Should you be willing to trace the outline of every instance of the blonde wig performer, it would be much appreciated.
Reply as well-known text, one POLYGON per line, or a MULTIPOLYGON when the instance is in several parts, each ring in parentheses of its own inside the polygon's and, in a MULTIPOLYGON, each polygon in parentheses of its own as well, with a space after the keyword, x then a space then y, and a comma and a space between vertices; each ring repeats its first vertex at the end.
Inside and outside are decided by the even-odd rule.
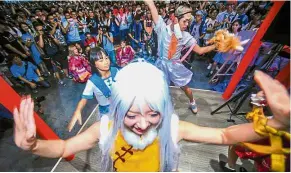
MULTIPOLYGON (((198 113, 197 105, 193 97, 192 90, 186 85, 191 81, 193 73, 183 65, 180 59, 182 49, 186 48, 190 48, 195 52, 201 55, 205 53, 209 52, 215 49, 217 45, 222 45, 225 43, 215 44, 205 47, 201 47, 197 44, 197 40, 188 32, 186 30, 191 21, 191 17, 192 9, 186 6, 179 6, 175 11, 175 21, 168 25, 164 22, 162 17, 159 15, 154 3, 153 0, 143 0, 148 6, 151 12, 153 20, 155 24, 155 31, 158 36, 158 43, 159 57, 156 62, 156 66, 164 72, 166 76, 168 83, 173 82, 175 86, 177 86, 181 88, 189 99, 190 104, 189 107, 194 114, 198 113)), ((228 46, 229 49, 232 46, 228 46)))
MULTIPOLYGON (((16 145, 24 150, 30 151, 34 154, 52 158, 65 157, 95 147, 98 140, 102 153, 102 171, 108 171, 112 170, 125 172, 134 171, 147 171, 151 172, 156 171, 172 171, 177 169, 179 149, 177 143, 182 140, 226 145, 235 144, 239 142, 254 141, 264 138, 258 134, 253 128, 253 124, 249 123, 232 126, 225 128, 217 128, 203 127, 187 122, 179 120, 173 109, 170 96, 168 85, 163 72, 159 70, 154 66, 146 62, 135 62, 127 65, 117 73, 111 92, 110 116, 111 120, 107 124, 96 122, 90 127, 83 132, 67 140, 44 140, 36 139, 36 130, 33 114, 33 103, 29 95, 21 101, 20 108, 20 112, 16 107, 14 113, 15 127, 14 138, 16 145)), ((267 125, 277 129, 287 129, 290 125, 290 98, 284 87, 278 82, 261 72, 255 72, 255 79, 264 92, 268 103, 274 115, 274 119, 269 119, 266 123, 267 125)))

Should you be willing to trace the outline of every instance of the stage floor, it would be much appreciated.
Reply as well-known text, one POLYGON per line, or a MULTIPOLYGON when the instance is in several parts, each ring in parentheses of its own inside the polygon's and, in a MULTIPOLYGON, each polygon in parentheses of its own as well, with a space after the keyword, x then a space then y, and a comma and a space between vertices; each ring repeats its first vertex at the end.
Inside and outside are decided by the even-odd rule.
MULTIPOLYGON (((217 127, 226 127, 234 124, 226 122, 229 112, 227 108, 222 109, 223 113, 210 116, 210 112, 216 108, 224 102, 221 98, 221 94, 213 91, 199 90, 202 89, 209 89, 208 80, 205 76, 207 75, 206 66, 208 65, 200 61, 194 61, 192 64, 193 77, 190 86, 197 89, 193 89, 194 96, 197 102, 199 111, 198 115, 193 115, 188 108, 188 101, 184 93, 179 88, 171 87, 171 92, 175 109, 181 120, 188 121, 202 126, 217 127)), ((81 127, 77 124, 71 133, 66 131, 67 125, 75 109, 83 91, 85 84, 77 84, 70 80, 64 80, 68 84, 65 87, 57 85, 54 80, 50 80, 52 84, 52 88, 40 90, 36 96, 46 96, 46 100, 42 103, 44 108, 45 113, 41 116, 46 122, 62 139, 66 139, 77 134, 81 127)), ((51 171, 57 163, 58 159, 52 159, 42 158, 20 150, 15 145, 13 141, 13 129, 9 127, 6 131, 0 132, 0 171, 14 172, 25 171, 37 171, 42 172, 47 171, 51 171)), ((218 164, 218 159, 220 154, 227 156, 227 146, 219 146, 207 144, 193 143, 183 142, 180 143, 181 151, 179 171, 221 171, 218 164)), ((61 161, 56 167, 55 171, 64 171, 68 172, 75 171, 100 171, 100 153, 97 145, 95 149, 77 154, 75 159, 70 162, 61 161)), ((90 100, 83 112, 83 123, 93 112, 91 117, 83 129, 85 129, 96 120, 95 116, 96 108, 96 100, 90 100)), ((252 164, 248 162, 243 162, 247 170, 253 170, 252 164)), ((237 123, 241 123, 245 122, 244 117, 234 117, 237 123)), ((244 106, 244 110, 249 110, 248 106, 244 106)))

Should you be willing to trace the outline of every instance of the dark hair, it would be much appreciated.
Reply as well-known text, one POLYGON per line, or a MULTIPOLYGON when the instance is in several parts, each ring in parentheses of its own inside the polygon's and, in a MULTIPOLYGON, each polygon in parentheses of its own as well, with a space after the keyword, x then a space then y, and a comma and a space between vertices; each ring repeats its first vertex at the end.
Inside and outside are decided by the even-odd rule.
POLYGON ((90 51, 89 60, 91 67, 92 73, 95 73, 100 76, 100 74, 98 70, 95 66, 95 62, 99 60, 104 58, 103 55, 104 54, 105 56, 109 56, 108 55, 104 49, 100 47, 94 47, 96 48, 92 48, 90 51))
POLYGON ((29 25, 28 24, 24 22, 20 22, 19 24, 19 28, 22 34, 25 34, 27 32, 25 31, 21 28, 21 25, 25 25, 28 26, 29 29, 31 29, 29 25))
POLYGON ((237 22, 238 24, 239 22, 240 28, 238 28, 238 32, 240 32, 242 27, 242 21, 240 19, 236 19, 236 20, 232 22, 230 28, 229 26, 229 30, 232 34, 233 33, 232 28, 233 24, 237 22))
POLYGON ((141 18, 142 17, 138 14, 137 13, 134 17, 134 20, 140 20, 141 18))

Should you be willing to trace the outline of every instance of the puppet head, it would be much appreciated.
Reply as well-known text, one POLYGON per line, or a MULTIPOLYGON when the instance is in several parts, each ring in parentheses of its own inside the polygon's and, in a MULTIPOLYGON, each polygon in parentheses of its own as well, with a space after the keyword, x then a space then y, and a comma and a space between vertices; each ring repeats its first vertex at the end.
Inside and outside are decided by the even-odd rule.
MULTIPOLYGON (((116 135, 119 130, 122 134, 126 130, 131 130, 125 124, 125 119, 128 115, 128 111, 132 109, 133 105, 138 108, 138 114, 143 114, 145 106, 148 106, 151 110, 159 113, 160 119, 155 125, 147 129, 154 129, 156 130, 160 145, 160 167, 161 171, 172 171, 176 165, 176 161, 178 150, 174 144, 171 134, 171 119, 174 112, 169 92, 169 88, 164 76, 163 72, 158 69, 149 63, 145 62, 132 62, 120 70, 115 77, 115 82, 112 87, 111 93, 112 93, 111 97, 110 114, 113 121, 113 125, 111 129, 110 134, 107 139, 101 147, 103 155, 102 161, 103 171, 110 169, 111 165, 109 164, 110 160, 110 150, 114 147, 114 143, 116 135)), ((136 136, 136 132, 132 130, 131 133, 136 136)), ((129 140, 124 139, 129 143, 129 140)), ((139 134, 139 138, 142 139, 140 136, 139 134)))
POLYGON ((241 43, 238 37, 237 37, 233 34, 229 33, 226 29, 223 29, 216 31, 213 38, 208 41, 208 44, 215 44, 216 47, 218 51, 223 52, 227 52, 231 50, 234 50, 243 51, 243 48, 241 43))

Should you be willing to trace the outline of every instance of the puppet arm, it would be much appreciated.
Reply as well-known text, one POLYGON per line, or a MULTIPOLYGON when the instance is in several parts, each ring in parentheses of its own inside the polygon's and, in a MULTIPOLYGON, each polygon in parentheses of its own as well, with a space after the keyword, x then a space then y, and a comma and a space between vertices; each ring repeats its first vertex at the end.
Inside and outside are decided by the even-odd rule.
POLYGON ((82 151, 87 150, 95 146, 100 136, 100 129, 99 131, 100 123, 98 122, 95 123, 84 132, 71 138, 67 140, 40 140, 36 139, 36 129, 34 117, 33 112, 34 104, 31 100, 30 95, 28 97, 22 100, 20 106, 20 111, 16 107, 14 110, 14 119, 15 123, 14 128, 14 140, 17 146, 23 150, 30 151, 34 154, 45 157, 54 158, 63 157, 67 157, 78 152, 82 151))
MULTIPOLYGON (((234 144, 240 142, 250 142, 258 140, 264 138, 256 133, 254 129, 254 125, 251 123, 244 124, 232 126, 222 129, 216 128, 202 127, 186 122, 180 121, 179 128, 179 140, 183 139, 191 141, 200 142, 212 143, 217 144, 234 144)), ((268 105, 272 111, 274 118, 267 121, 267 125, 274 128, 278 130, 285 130, 290 128, 290 99, 289 95, 284 86, 274 79, 260 71, 256 71, 254 79, 263 91, 263 95, 265 95, 268 105)))
MULTIPOLYGON (((183 139, 189 141, 206 143, 219 144, 227 144, 225 145, 235 144, 241 142, 252 142, 264 138, 255 132, 254 128, 252 123, 231 126, 226 128, 214 128, 198 126, 189 122, 181 121, 179 123, 179 140, 183 139)), ((277 129, 284 129, 284 126, 275 119, 270 119, 272 120, 269 120, 267 125, 273 127, 277 129)))

